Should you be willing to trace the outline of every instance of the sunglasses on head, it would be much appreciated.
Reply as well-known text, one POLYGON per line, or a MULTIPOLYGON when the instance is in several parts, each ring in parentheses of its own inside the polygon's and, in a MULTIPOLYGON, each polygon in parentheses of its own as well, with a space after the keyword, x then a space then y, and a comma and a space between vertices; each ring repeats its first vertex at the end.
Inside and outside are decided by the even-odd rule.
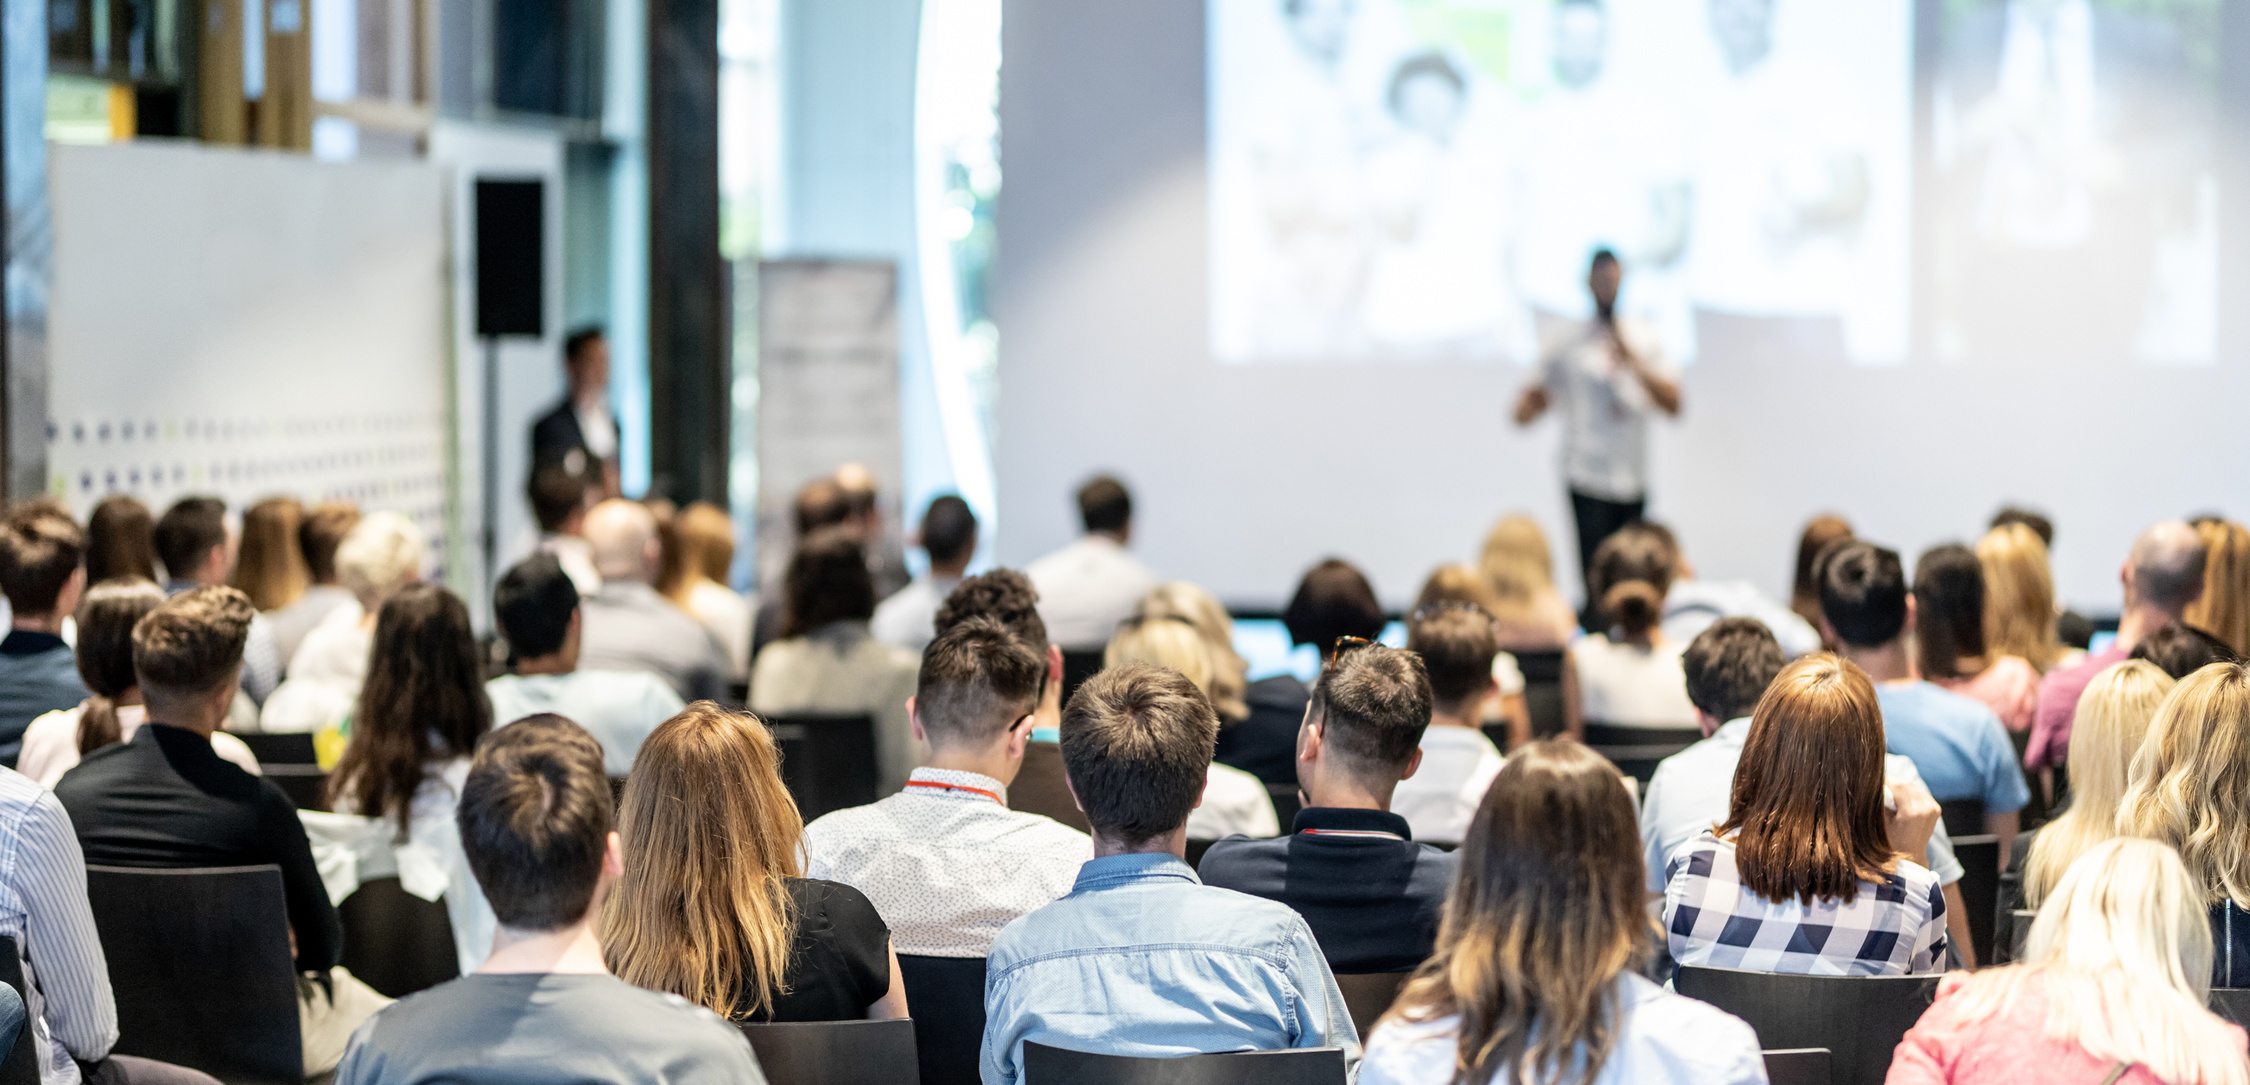
POLYGON ((1492 615, 1482 607, 1476 604, 1459 600, 1438 600, 1413 611, 1408 620, 1410 624, 1419 624, 1446 612, 1461 612, 1492 620, 1492 615))

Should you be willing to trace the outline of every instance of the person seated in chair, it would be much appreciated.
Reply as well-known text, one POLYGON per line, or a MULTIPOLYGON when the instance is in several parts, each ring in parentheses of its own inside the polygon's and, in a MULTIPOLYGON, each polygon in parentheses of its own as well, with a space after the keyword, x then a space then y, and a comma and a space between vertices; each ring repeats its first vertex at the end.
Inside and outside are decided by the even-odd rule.
POLYGON ((1026 1042, 1097 1053, 1155 1057, 1226 1051, 1342 1047, 1348 1065, 1357 1065, 1359 1039, 1335 980, 1305 920, 1284 905, 1202 884, 1183 860, 1188 815, 1200 799, 1219 724, 1207 698, 1184 675, 1148 664, 1130 663, 1096 674, 1075 693, 1063 714, 1060 737, 1071 790, 1094 828, 1094 858, 1083 866, 1071 894, 1012 922, 995 940, 989 958, 981 1071, 985 1085, 1010 1085, 1023 1079, 1026 1042))
POLYGON ((1407 972, 1428 957, 1433 947, 1444 899, 1457 865, 1452 854, 1413 840, 1408 820, 1389 810, 1394 789, 1422 765, 1420 743, 1431 716, 1432 688, 1417 654, 1373 644, 1340 649, 1317 681, 1298 745, 1298 772, 1306 804, 1296 815, 1292 835, 1262 841, 1235 836, 1212 844, 1199 869, 1206 883, 1285 903, 1305 917, 1335 973, 1407 972))
POLYGON ((1481 729, 1483 707, 1499 692, 1492 670, 1498 652, 1497 623, 1481 607, 1441 603, 1419 609, 1408 621, 1408 650, 1419 656, 1429 677, 1432 699, 1430 725, 1420 740, 1422 763, 1411 777, 1399 781, 1390 809, 1406 818, 1418 839, 1440 843, 1457 843, 1463 840, 1487 790, 1504 765, 1502 753, 1481 729))
POLYGON ((596 736, 604 751, 605 769, 612 778, 628 775, 640 746, 654 729, 685 706, 671 686, 656 674, 640 670, 598 670, 579 667, 585 618, 577 583, 554 554, 531 555, 510 568, 494 588, 493 616, 513 656, 512 673, 492 678, 484 684, 496 727, 533 714, 556 713, 571 719, 596 736))
POLYGON ((959 623, 981 615, 994 619, 1045 660, 1046 672, 1022 762, 1009 791, 1011 809, 1042 815, 1084 833, 1090 828, 1070 796, 1058 744, 1064 667, 1062 650, 1051 642, 1037 607, 1038 596, 1028 577, 1019 571, 1002 568, 962 580, 948 596, 932 622, 934 633, 940 636, 959 623))
POLYGON ((75 612, 87 582, 82 563, 86 548, 86 533, 60 509, 45 503, 33 503, 11 510, 0 522, 0 586, 11 608, 12 626, 0 640, 0 763, 15 767, 29 726, 38 716, 77 705, 89 694, 76 668, 72 647, 63 640, 63 622, 75 612))
POLYGON ((467 861, 501 924, 491 954, 474 973, 400 1000, 359 1029, 336 1075, 336 1085, 400 1085, 590 1081, 676 1085, 762 1085, 765 1079, 742 1032, 680 996, 635 987, 609 973, 597 921, 625 865, 600 745, 582 729, 558 716, 541 714, 499 729, 479 746, 460 798, 458 814, 467 861))

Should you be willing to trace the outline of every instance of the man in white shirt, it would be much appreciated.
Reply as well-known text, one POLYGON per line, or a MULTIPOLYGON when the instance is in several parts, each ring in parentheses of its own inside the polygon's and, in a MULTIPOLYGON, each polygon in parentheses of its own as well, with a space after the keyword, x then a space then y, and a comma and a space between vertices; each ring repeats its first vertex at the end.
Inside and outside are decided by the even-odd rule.
MULTIPOLYGON (((1661 762, 1645 790, 1640 821, 1650 892, 1660 897, 1666 890, 1666 863, 1698 834, 1727 819, 1735 773, 1759 698, 1789 662, 1771 631, 1755 619, 1735 617, 1716 620, 1690 644, 1682 659, 1688 693, 1707 738, 1661 762)), ((1964 874, 1942 822, 1933 829, 1924 862, 1942 884, 1947 906, 1948 938, 1971 967, 1975 964, 1959 882, 1964 874)), ((1928 793, 1911 759, 1887 753, 1885 763, 1888 785, 1928 793)))
POLYGON ((934 620, 942 604, 962 578, 977 548, 979 523, 967 503, 957 495, 947 494, 933 500, 923 515, 918 542, 929 558, 929 570, 877 606, 870 624, 872 634, 878 641, 919 653, 925 649, 934 637, 934 620))
POLYGON ((552 713, 572 719, 598 740, 603 748, 605 772, 614 778, 628 775, 639 747, 652 730, 684 708, 682 700, 660 677, 642 671, 578 670, 583 620, 577 590, 554 556, 537 553, 512 567, 494 588, 494 616, 515 660, 514 672, 490 680, 486 686, 496 727, 533 715, 552 713))
POLYGON ((1539 382, 1523 390, 1513 414, 1518 425, 1529 425, 1554 405, 1560 408, 1564 422, 1563 468, 1575 518, 1582 572, 1590 568, 1595 550, 1614 531, 1642 518, 1647 498, 1647 418, 1652 411, 1676 417, 1681 409, 1681 393, 1676 374, 1666 365, 1654 331, 1615 313, 1623 272, 1617 256, 1605 249, 1593 254, 1587 281, 1595 303, 1595 315, 1577 335, 1546 355, 1539 382))
POLYGON ((1052 642, 1067 651, 1098 650, 1106 644, 1120 622, 1130 616, 1141 598, 1158 584, 1157 576, 1127 550, 1131 536, 1132 500, 1125 486, 1115 478, 1100 475, 1079 488, 1077 499, 1085 532, 1078 540, 1031 563, 1025 570, 1038 594, 1040 612, 1052 642))
POLYGON ((1416 612, 1409 620, 1407 649, 1421 656, 1432 692, 1432 716, 1418 746, 1423 757, 1418 771, 1398 783, 1390 808, 1408 821, 1415 839, 1440 843, 1460 843, 1504 761, 1502 753, 1481 731, 1482 710, 1497 690, 1492 664, 1498 652, 1492 617, 1477 608, 1460 604, 1439 604, 1416 612))

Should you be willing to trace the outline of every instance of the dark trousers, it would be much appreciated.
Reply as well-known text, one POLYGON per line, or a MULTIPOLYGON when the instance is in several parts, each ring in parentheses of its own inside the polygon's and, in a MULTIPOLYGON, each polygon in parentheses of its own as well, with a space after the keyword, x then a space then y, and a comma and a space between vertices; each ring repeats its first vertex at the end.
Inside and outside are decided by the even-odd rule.
POLYGON ((1576 529, 1581 572, 1585 586, 1584 605, 1581 612, 1581 624, 1590 631, 1599 631, 1599 601, 1593 590, 1591 572, 1595 553, 1600 544, 1623 527, 1642 520, 1646 503, 1645 495, 1624 503, 1588 495, 1573 488, 1569 492, 1576 529))

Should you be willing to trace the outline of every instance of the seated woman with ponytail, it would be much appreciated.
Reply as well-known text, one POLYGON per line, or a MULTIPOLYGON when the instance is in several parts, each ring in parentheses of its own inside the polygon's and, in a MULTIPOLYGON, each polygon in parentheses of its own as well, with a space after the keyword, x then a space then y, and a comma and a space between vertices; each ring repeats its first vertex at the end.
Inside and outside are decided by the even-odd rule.
POLYGON ((1697 712, 1687 696, 1681 659, 1687 645, 1664 636, 1661 624, 1666 598, 1679 560, 1669 533, 1652 525, 1634 524, 1620 530, 1597 548, 1589 581, 1608 632, 1597 632, 1581 640, 1572 649, 1582 701, 1582 714, 1586 723, 1630 728, 1693 729, 1698 726, 1697 712))
MULTIPOLYGON (((35 719, 27 729, 17 767, 19 771, 49 789, 86 754, 105 746, 130 740, 146 717, 132 663, 131 633, 135 623, 165 600, 165 592, 152 581, 134 575, 103 580, 85 593, 75 613, 78 635, 75 656, 78 673, 92 695, 77 707, 49 712, 35 719)), ((261 770, 255 757, 240 739, 220 731, 212 736, 213 752, 256 776, 261 770)))

